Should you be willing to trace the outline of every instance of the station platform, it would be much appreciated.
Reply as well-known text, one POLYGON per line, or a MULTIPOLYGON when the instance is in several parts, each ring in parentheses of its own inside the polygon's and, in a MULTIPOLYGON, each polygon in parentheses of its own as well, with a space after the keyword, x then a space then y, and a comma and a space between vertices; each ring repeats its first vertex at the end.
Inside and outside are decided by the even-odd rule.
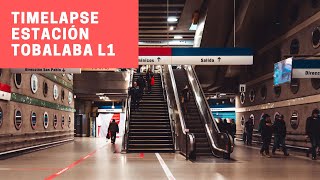
POLYGON ((313 161, 306 157, 294 154, 286 158, 280 154, 272 158, 260 157, 258 148, 254 147, 246 147, 238 143, 232 156, 232 160, 226 160, 213 158, 207 159, 198 159, 196 162, 186 161, 184 157, 177 153, 138 153, 120 154, 121 142, 119 141, 114 145, 102 138, 76 138, 75 141, 59 146, 0 161, 0 177, 4 177, 7 179, 33 180, 38 179, 80 179, 84 180, 99 179, 166 179, 213 179, 217 180, 234 179, 240 180, 249 179, 305 179, 303 180, 319 179, 320 173, 320 160, 313 161))

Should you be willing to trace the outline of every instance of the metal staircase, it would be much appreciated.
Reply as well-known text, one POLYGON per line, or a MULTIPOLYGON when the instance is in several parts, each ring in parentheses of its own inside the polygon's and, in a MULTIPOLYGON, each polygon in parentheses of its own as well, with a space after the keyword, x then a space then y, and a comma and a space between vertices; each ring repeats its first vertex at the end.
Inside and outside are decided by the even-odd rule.
MULTIPOLYGON (((139 111, 132 111, 131 109, 130 115, 129 128, 127 146, 127 152, 174 152, 174 147, 172 133, 169 116, 167 102, 163 93, 162 80, 160 74, 154 74, 155 80, 155 84, 152 88, 152 92, 150 94, 144 93, 141 101, 139 111)), ((141 75, 137 73, 133 75, 134 82, 141 75)), ((141 74, 144 76, 146 74, 141 74)))

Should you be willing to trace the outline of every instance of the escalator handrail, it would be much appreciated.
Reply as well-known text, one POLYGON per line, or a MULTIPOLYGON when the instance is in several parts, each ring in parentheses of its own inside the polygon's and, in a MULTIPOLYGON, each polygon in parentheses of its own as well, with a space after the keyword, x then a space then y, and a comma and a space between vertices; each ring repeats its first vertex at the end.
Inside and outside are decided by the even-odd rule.
MULTIPOLYGON (((173 73, 172 66, 170 65, 168 65, 168 69, 171 80, 173 92, 174 92, 175 99, 178 111, 180 123, 181 125, 183 136, 186 136, 187 134, 186 125, 184 117, 182 113, 182 110, 180 102, 179 95, 177 90, 175 78, 173 73)), ((190 146, 189 152, 188 152, 186 152, 185 156, 189 156, 188 155, 187 153, 189 153, 189 154, 193 151, 195 151, 196 140, 194 134, 189 132, 188 135, 189 139, 189 143, 188 141, 188 138, 186 138, 186 143, 188 143, 187 145, 190 146)))
POLYGON ((161 81, 163 92, 163 97, 165 97, 167 102, 167 109, 169 114, 169 118, 171 130, 173 141, 174 146, 175 144, 175 140, 174 133, 175 135, 175 130, 172 118, 170 112, 172 111, 170 111, 171 109, 169 105, 170 103, 170 99, 167 92, 167 86, 164 81, 163 72, 163 68, 161 65, 160 70, 161 81))
MULTIPOLYGON (((200 92, 198 92, 201 97, 199 98, 202 98, 206 105, 206 107, 201 107, 201 105, 197 99, 196 102, 196 103, 200 111, 201 112, 200 108, 201 109, 205 109, 208 114, 209 109, 210 109, 207 101, 204 95, 204 93, 200 85, 200 83, 197 76, 196 75, 193 67, 191 66, 184 66, 187 72, 188 79, 192 89, 195 94, 196 92, 195 88, 192 83, 193 81, 190 79, 187 68, 191 68, 192 76, 190 73, 190 76, 196 80, 194 81, 199 88, 200 90, 200 92)), ((219 152, 229 153, 228 151, 220 148, 218 146, 213 139, 213 135, 210 130, 208 126, 208 123, 206 118, 204 118, 204 114, 201 114, 201 117, 204 119, 205 123, 205 128, 209 137, 212 147, 213 148, 216 150, 221 151, 219 152)), ((209 116, 215 126, 215 130, 219 135, 220 131, 217 127, 216 122, 215 124, 213 116, 211 112, 209 112, 209 116)), ((194 97, 197 98, 197 95, 194 97)))
POLYGON ((168 65, 168 68, 171 79, 173 90, 175 98, 175 100, 176 102, 179 115, 179 117, 182 129, 183 134, 186 135, 186 128, 187 130, 185 120, 182 113, 182 110, 179 98, 179 95, 177 91, 175 78, 173 73, 172 66, 170 65, 168 65))

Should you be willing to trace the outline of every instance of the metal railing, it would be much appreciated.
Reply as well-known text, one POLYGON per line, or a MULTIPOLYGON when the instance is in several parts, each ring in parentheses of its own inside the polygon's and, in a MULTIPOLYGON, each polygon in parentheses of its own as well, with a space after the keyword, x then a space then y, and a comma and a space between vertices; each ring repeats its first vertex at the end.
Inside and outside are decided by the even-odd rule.
POLYGON ((178 114, 179 121, 175 121, 177 125, 175 126, 176 128, 175 132, 177 132, 175 137, 178 144, 175 146, 179 145, 179 149, 181 154, 185 155, 187 158, 188 156, 196 151, 196 140, 194 134, 188 132, 186 126, 184 117, 182 113, 182 108, 180 103, 179 94, 177 90, 176 83, 173 71, 171 65, 168 65, 167 68, 168 74, 170 77, 175 102, 170 101, 170 105, 171 104, 175 103, 176 107, 175 112, 173 112, 178 114), (177 128, 178 126, 179 124, 182 128, 177 128))
POLYGON ((233 144, 232 138, 229 134, 225 133, 221 133, 218 127, 210 110, 210 108, 200 84, 193 67, 188 65, 189 66, 185 65, 184 68, 186 71, 190 85, 194 94, 195 99, 201 116, 205 124, 205 128, 211 143, 213 151, 216 151, 221 152, 225 154, 230 154, 233 150, 234 145, 233 144))
POLYGON ((128 87, 128 92, 127 99, 125 105, 126 116, 125 127, 124 136, 123 134, 122 148, 121 152, 124 153, 126 153, 128 149, 128 141, 129 131, 130 115, 131 110, 130 107, 131 101, 131 97, 129 93, 130 93, 129 90, 131 86, 132 88, 133 80, 133 71, 131 68, 130 73, 130 78, 128 87))
MULTIPOLYGON (((168 88, 166 82, 165 84, 164 74, 163 76, 164 71, 163 73, 163 68, 161 65, 160 69, 160 73, 162 86, 163 92, 163 97, 166 98, 168 113, 169 113, 169 117, 171 129, 173 141, 174 147, 175 145, 175 125, 174 121, 172 117, 172 109, 169 104, 171 104, 170 98, 169 97, 167 91, 168 88)), ((176 149, 176 148, 177 147, 173 148, 176 149)))

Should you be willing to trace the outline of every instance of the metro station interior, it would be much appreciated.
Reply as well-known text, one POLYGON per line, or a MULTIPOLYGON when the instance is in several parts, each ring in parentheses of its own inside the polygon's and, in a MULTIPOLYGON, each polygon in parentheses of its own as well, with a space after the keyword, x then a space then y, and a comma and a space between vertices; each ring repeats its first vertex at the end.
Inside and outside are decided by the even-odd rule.
POLYGON ((139 0, 139 47, 142 52, 163 49, 185 49, 181 63, 160 63, 161 55, 151 51, 150 57, 158 57, 157 61, 142 60, 149 55, 139 55, 139 67, 128 69, 99 69, 89 68, 81 69, 81 73, 50 74, 12 73, 12 69, 0 69, 0 179, 120 179, 215 179, 219 180, 236 179, 320 179, 320 118, 314 113, 319 114, 320 104, 320 75, 319 67, 309 67, 305 64, 309 62, 316 64, 320 57, 320 0, 147 0, 139 0), (214 61, 210 66, 211 60, 196 61, 191 53, 195 49, 211 48, 214 61), (279 129, 276 122, 281 116, 285 125, 284 142, 280 143, 279 129), (110 124, 114 119, 119 129, 115 136, 115 143, 111 142, 109 130, 110 124), (304 73, 296 75, 300 70, 298 61, 303 61, 311 75, 304 73), (222 61, 226 58, 232 59, 230 64, 217 64, 217 57, 222 61), (271 128, 270 142, 265 137, 264 128, 271 128), (270 144, 269 151, 264 153, 259 149, 266 144, 270 144), (250 50, 250 54, 237 54, 239 49, 250 50), (141 89, 139 98, 131 88, 141 89), (243 63, 245 55, 251 64, 243 63), (150 81, 154 82, 149 92, 150 81), (266 122, 269 116, 271 126, 266 122), (144 85, 138 78, 144 79, 144 85), (252 120, 251 134, 249 129, 250 125, 252 120))

